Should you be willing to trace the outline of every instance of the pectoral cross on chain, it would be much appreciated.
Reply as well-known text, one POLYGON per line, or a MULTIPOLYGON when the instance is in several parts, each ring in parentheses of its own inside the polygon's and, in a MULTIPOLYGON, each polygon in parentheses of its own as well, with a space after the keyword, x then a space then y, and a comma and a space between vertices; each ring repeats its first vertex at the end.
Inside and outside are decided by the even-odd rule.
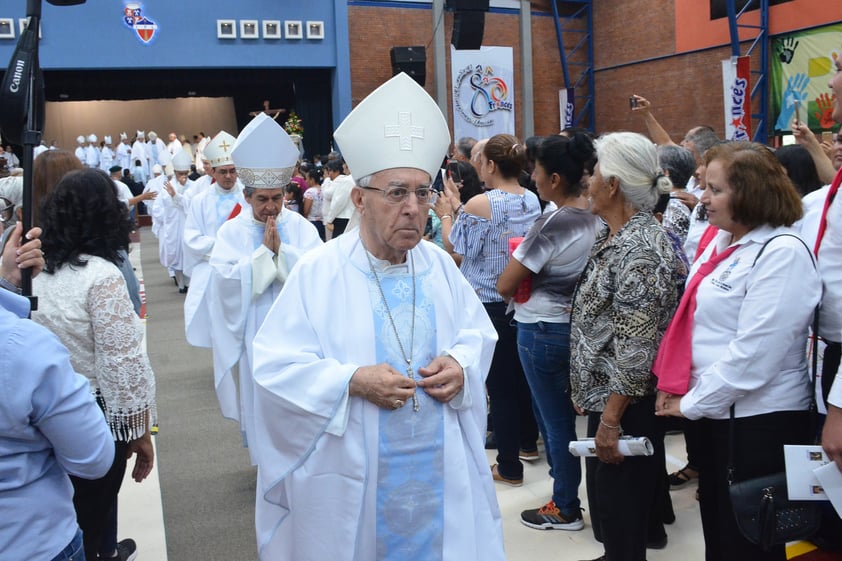
MULTIPOLYGON (((413 411, 417 413, 420 409, 420 405, 418 401, 417 392, 417 387, 415 393, 414 391, 412 395, 413 407, 413 411)), ((407 375, 410 379, 414 380, 414 372, 411 366, 411 357, 406 359, 407 369, 406 368, 407 375)))

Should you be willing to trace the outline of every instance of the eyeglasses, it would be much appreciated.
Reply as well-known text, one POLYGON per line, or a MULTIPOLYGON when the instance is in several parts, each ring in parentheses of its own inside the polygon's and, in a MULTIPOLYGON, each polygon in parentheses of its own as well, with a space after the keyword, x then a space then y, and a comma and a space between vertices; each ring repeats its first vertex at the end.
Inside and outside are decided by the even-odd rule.
POLYGON ((419 187, 413 190, 403 187, 391 187, 388 189, 384 189, 373 187, 361 187, 362 189, 380 191, 388 204, 395 205, 402 204, 409 199, 410 194, 414 194, 419 204, 428 205, 434 205, 438 196, 436 191, 430 187, 419 187))

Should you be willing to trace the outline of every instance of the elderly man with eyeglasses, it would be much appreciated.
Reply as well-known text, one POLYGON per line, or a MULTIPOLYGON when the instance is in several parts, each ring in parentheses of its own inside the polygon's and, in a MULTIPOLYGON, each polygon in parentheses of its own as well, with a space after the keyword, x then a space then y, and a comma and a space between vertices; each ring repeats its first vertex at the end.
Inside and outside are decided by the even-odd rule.
POLYGON ((262 560, 332 559, 337 560, 403 559, 505 560, 499 511, 484 449, 486 411, 484 383, 496 340, 496 333, 478 298, 446 252, 422 238, 429 208, 437 198, 430 185, 451 143, 446 121, 430 96, 408 76, 400 73, 363 100, 334 133, 356 184, 350 194, 361 224, 299 259, 253 342, 258 472, 256 522, 262 560), (330 540, 319 537, 322 528, 330 528, 330 540))

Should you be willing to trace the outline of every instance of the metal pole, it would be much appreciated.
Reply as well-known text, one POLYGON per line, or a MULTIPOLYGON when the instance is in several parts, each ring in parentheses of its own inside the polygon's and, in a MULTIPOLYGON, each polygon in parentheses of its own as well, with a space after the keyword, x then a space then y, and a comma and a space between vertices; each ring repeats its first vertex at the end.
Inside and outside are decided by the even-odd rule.
POLYGON ((446 46, 444 24, 444 0, 433 0, 433 39, 435 94, 436 101, 445 118, 448 114, 448 94, 446 68, 446 46))
POLYGON ((524 139, 534 136, 534 101, 533 78, 532 49, 531 14, 531 0, 520 0, 520 37, 521 59, 521 76, 522 92, 521 96, 522 116, 522 135, 524 139))

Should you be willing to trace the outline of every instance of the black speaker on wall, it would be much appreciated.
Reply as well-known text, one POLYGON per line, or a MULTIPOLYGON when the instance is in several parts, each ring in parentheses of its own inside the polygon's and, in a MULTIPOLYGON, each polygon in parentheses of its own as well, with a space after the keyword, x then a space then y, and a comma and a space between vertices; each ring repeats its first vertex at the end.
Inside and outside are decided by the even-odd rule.
POLYGON ((463 10, 472 11, 482 11, 484 12, 489 10, 489 0, 445 0, 445 8, 450 10, 457 11, 463 10))
POLYGON ((426 48, 423 46, 410 46, 408 47, 391 47, 390 52, 393 76, 404 72, 415 80, 419 85, 424 86, 426 78, 426 48))
POLYGON ((454 20, 451 43, 457 50, 475 50, 481 48, 483 37, 485 12, 489 11, 489 0, 446 0, 446 8, 454 11, 454 20))
POLYGON ((483 40, 484 28, 484 12, 479 12, 468 11, 464 12, 455 12, 451 43, 457 50, 475 50, 480 49, 483 40))

